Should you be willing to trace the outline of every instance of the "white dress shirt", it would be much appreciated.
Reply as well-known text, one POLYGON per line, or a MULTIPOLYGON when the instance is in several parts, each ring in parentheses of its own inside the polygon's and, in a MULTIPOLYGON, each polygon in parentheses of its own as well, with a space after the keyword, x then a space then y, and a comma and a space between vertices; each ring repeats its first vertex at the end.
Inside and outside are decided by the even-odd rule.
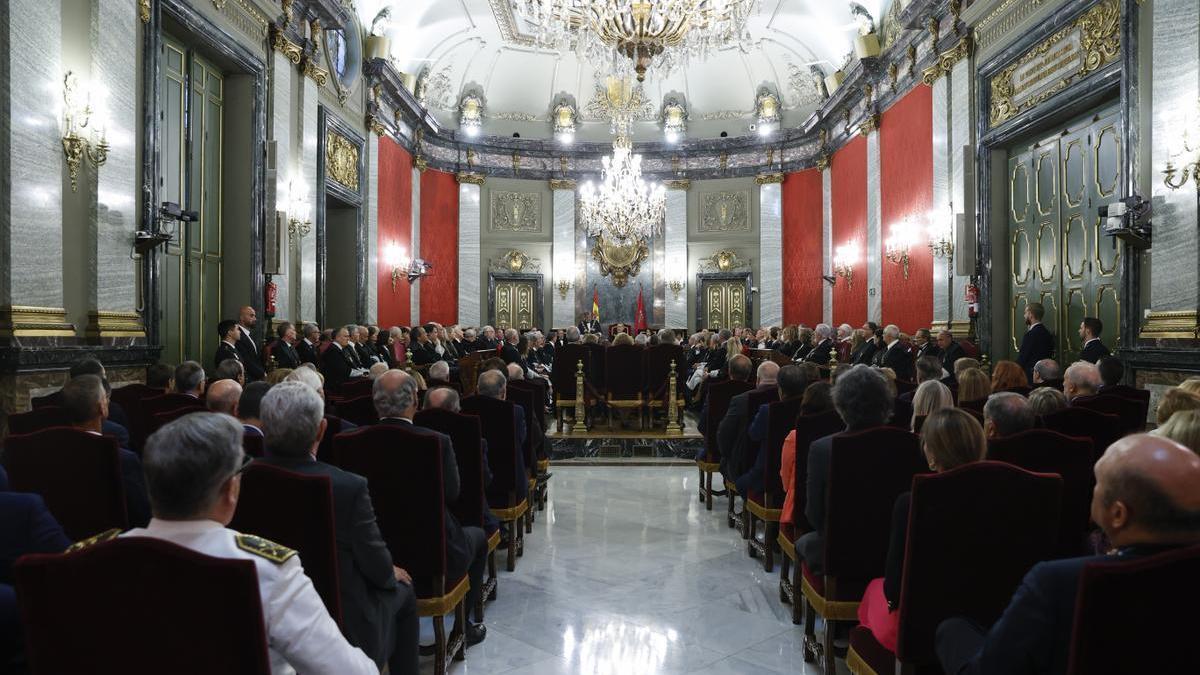
POLYGON ((331 617, 309 578, 304 572, 298 554, 281 563, 276 563, 262 556, 239 548, 236 539, 239 533, 210 520, 172 521, 152 519, 147 527, 132 529, 121 537, 148 537, 168 541, 198 552, 220 558, 250 560, 255 563, 266 630, 270 662, 273 675, 295 675, 297 671, 306 675, 378 675, 379 669, 365 653, 348 643, 331 617))

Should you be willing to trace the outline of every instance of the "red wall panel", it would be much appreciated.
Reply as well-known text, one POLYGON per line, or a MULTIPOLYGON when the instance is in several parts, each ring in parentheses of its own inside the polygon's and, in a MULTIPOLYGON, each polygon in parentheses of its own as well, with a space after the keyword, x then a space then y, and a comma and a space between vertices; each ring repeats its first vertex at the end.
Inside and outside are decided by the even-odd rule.
POLYGON ((927 246, 926 217, 932 208, 932 87, 916 87, 882 114, 880 129, 881 200, 882 320, 884 324, 894 323, 910 334, 918 328, 930 326, 932 319, 933 258, 927 246), (902 266, 888 261, 884 256, 887 240, 894 224, 901 223, 910 215, 916 230, 916 238, 909 250, 909 278, 905 280, 902 266))
POLYGON ((408 325, 410 321, 411 307, 409 286, 406 280, 399 281, 393 293, 391 282, 391 269, 386 263, 387 252, 391 246, 402 247, 407 255, 411 255, 412 207, 412 158, 406 150, 389 138, 379 137, 378 181, 378 224, 377 235, 378 269, 377 277, 378 293, 378 321, 380 326, 408 325))
POLYGON ((420 257, 432 265, 431 275, 420 279, 420 323, 434 321, 447 325, 457 323, 458 283, 458 186, 454 174, 431 170, 421 173, 420 214, 420 257))
POLYGON ((856 137, 832 155, 831 166, 832 246, 835 253, 840 246, 851 244, 857 246, 857 260, 853 267, 853 277, 850 286, 843 277, 838 277, 833 292, 833 321, 835 326, 844 322, 856 327, 861 326, 867 319, 866 223, 867 211, 866 176, 867 167, 866 154, 866 139, 860 136, 856 137))
POLYGON ((822 175, 820 170, 812 169, 788 174, 782 186, 783 218, 782 244, 783 248, 783 318, 785 325, 802 323, 812 326, 821 321, 823 312, 822 291, 822 238, 823 232, 822 175))

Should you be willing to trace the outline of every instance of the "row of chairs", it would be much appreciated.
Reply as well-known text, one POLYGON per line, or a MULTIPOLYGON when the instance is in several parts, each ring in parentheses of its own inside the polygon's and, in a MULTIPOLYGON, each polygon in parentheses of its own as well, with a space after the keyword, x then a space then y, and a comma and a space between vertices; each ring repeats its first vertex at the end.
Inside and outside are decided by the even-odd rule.
MULTIPOLYGON (((656 410, 666 410, 670 399, 669 384, 673 364, 676 377, 676 405, 681 411, 684 402, 683 393, 687 378, 686 352, 682 346, 675 344, 663 344, 647 347, 635 345, 566 344, 557 349, 551 374, 558 431, 562 432, 565 412, 574 413, 580 393, 577 389, 577 375, 582 372, 584 379, 583 398, 586 410, 590 410, 599 403, 607 404, 609 412, 608 425, 612 425, 613 409, 638 412, 639 428, 644 428, 643 415, 651 415, 656 410)), ((583 423, 590 426, 594 421, 586 418, 583 423)))

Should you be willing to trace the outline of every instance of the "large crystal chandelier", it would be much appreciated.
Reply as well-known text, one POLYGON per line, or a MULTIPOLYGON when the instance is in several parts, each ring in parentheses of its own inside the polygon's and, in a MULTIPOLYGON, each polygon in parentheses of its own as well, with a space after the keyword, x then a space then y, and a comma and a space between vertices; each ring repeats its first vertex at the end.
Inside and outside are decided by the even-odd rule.
POLYGON ((636 74, 638 81, 644 81, 647 70, 654 66, 665 74, 686 63, 689 58, 706 58, 711 50, 747 40, 745 25, 758 0, 510 0, 515 11, 533 29, 536 43, 545 48, 574 51, 589 61, 611 61, 614 71, 620 74, 636 74))
POLYGON ((661 183, 649 184, 642 176, 641 155, 632 154, 632 144, 626 130, 622 130, 613 145, 613 154, 602 159, 602 180, 598 187, 589 182, 580 187, 580 214, 585 224, 588 236, 603 238, 614 244, 622 246, 646 239, 660 232, 665 213, 665 189, 661 183))

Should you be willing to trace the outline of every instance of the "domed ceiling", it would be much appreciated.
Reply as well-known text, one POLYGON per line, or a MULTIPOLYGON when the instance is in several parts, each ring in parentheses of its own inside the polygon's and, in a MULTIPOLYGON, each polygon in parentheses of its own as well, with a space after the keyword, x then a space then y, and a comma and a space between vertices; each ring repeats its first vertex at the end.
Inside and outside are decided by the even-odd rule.
MULTIPOLYGON (((485 107, 483 134, 497 136, 519 134, 524 138, 552 137, 551 111, 563 99, 578 107, 580 124, 575 137, 586 142, 609 140, 609 120, 595 107, 603 98, 603 86, 610 64, 591 62, 571 51, 538 48, 534 30, 514 11, 511 0, 360 0, 358 6, 364 27, 369 28, 380 10, 391 6, 391 17, 383 31, 390 39, 390 53, 397 69, 420 77, 419 99, 440 122, 450 129, 458 128, 457 107, 464 92, 480 95, 485 107)), ((885 46, 891 37, 883 9, 888 0, 756 0, 746 23, 744 48, 735 46, 712 51, 705 60, 695 59, 666 75, 651 70, 644 84, 646 104, 633 128, 635 142, 662 140, 660 116, 664 100, 673 97, 688 109, 687 136, 691 138, 735 137, 749 133, 755 120, 755 98, 764 87, 779 97, 785 127, 799 126, 818 106, 823 94, 817 75, 832 73, 847 63, 864 9, 882 26, 879 32, 885 46)))

